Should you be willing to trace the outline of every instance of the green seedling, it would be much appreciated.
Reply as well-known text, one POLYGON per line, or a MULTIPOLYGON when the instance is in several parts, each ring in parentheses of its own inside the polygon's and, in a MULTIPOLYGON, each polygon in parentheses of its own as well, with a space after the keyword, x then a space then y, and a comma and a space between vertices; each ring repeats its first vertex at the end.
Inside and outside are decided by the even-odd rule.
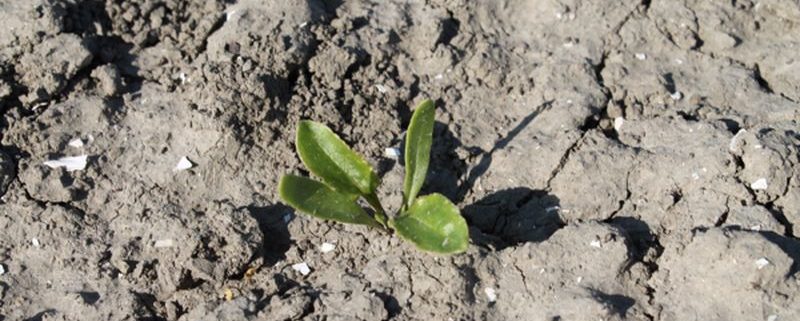
POLYGON ((279 193, 282 200, 300 212, 322 219, 344 223, 360 224, 396 232, 402 238, 412 243, 419 249, 430 252, 448 254, 463 252, 468 246, 468 227, 457 207, 445 197, 439 194, 434 194, 418 197, 428 171, 433 135, 435 108, 432 101, 426 99, 415 109, 406 135, 405 156, 406 171, 404 183, 403 200, 399 213, 391 217, 387 216, 376 193, 380 180, 370 165, 331 130, 325 125, 307 120, 300 121, 297 127, 296 148, 300 158, 312 174, 322 181, 294 175, 283 175, 279 185, 279 193), (373 209, 366 212, 358 203, 360 197, 373 209))

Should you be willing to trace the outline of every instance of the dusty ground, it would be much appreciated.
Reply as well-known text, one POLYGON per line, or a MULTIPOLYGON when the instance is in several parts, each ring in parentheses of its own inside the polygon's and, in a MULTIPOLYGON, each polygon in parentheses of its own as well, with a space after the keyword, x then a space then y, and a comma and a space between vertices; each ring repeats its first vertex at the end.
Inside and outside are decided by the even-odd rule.
POLYGON ((0 0, 0 137, 0 320, 21 320, 800 320, 800 243, 792 227, 800 226, 800 6, 796 0, 728 1, 431 0, 411 1, 105 0, 0 0), (276 182, 283 172, 304 172, 293 150, 294 122, 305 117, 328 123, 385 174, 383 195, 392 208, 400 203, 402 164, 383 154, 386 147, 399 147, 414 103, 429 96, 439 105, 432 168, 426 189, 453 197, 472 227, 472 246, 465 254, 442 258, 420 253, 392 236, 364 228, 331 224, 297 216, 277 199, 276 182), (86 169, 73 171, 45 166, 44 161, 87 154, 86 169), (193 163, 191 170, 172 170, 184 155, 193 163), (304 276, 291 267, 305 261, 312 271, 304 276), (333 252, 320 251, 324 242, 335 244, 333 252))

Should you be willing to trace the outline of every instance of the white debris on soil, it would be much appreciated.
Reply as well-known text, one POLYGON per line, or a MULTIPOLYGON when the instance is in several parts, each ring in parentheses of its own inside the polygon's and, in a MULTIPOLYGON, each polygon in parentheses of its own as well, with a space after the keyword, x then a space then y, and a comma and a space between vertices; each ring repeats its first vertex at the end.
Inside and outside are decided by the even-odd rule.
POLYGON ((750 187, 754 190, 766 190, 768 186, 768 183, 766 178, 760 178, 755 181, 751 183, 750 187))
POLYGON ((584 277, 581 276, 577 277, 576 282, 578 284, 580 284, 582 282, 583 278, 584 277))
POLYGON ((38 248, 39 246, 40 248, 41 244, 38 239, 39 238, 32 238, 31 242, 33 246, 38 248))
POLYGON ((621 128, 625 121, 623 117, 616 117, 614 120, 613 126, 615 130, 615 131, 619 132, 621 128))
POLYGON ((770 261, 765 258, 761 258, 755 261, 755 263, 759 270, 764 268, 765 267, 770 264, 770 261))
POLYGON ((397 158, 399 157, 401 153, 399 148, 393 147, 388 147, 390 148, 385 148, 384 153, 385 156, 391 158, 397 158))
POLYGON ((673 92, 675 93, 670 94, 670 96, 673 100, 677 101, 683 98, 683 96, 682 92, 678 91, 673 92))
POLYGON ((696 172, 693 172, 692 175, 691 175, 694 180, 698 180, 700 179, 700 175, 696 172))
POLYGON ((173 171, 178 172, 176 171, 181 171, 192 168, 195 165, 185 156, 183 156, 176 165, 173 171))
POLYGON ((68 142, 68 145, 75 148, 81 148, 84 146, 84 142, 83 141, 81 138, 74 138, 68 142))
POLYGON ((635 56, 636 59, 641 60, 645 60, 647 59, 647 55, 644 53, 636 53, 635 56))
POLYGON ((299 263, 292 265, 292 269, 298 272, 304 276, 310 274, 310 269, 306 262, 302 262, 300 263, 299 263))
POLYGON ((439 80, 443 79, 443 74, 439 73, 440 74, 436 74, 434 77, 434 79, 439 80))
POLYGON ((82 156, 77 156, 63 157, 59 159, 55 160, 49 160, 44 162, 43 164, 51 168, 65 167, 67 171, 71 171, 82 170, 86 168, 88 156, 86 155, 80 155, 82 156))
POLYGON ((488 287, 484 289, 485 294, 488 300, 488 302, 492 303, 496 301, 497 297, 495 289, 488 287))
POLYGON ((546 208, 545 211, 549 213, 552 212, 557 212, 560 208, 560 206, 556 206, 551 206, 546 208))
POLYGON ((387 93, 388 91, 387 87, 383 85, 379 84, 376 84, 375 86, 377 90, 381 93, 387 93))
POLYGON ((3 264, 0 264, 0 275, 6 274, 4 273, 6 272, 3 264))
POLYGON ((738 145, 738 141, 741 136, 747 132, 745 129, 740 129, 731 139, 729 145, 729 151, 733 152, 734 151, 736 150, 738 145))
POLYGON ((776 321, 778 318, 778 316, 776 315, 769 315, 766 320, 767 321, 776 321))
POLYGON ((171 239, 159 239, 161 240, 157 240, 154 244, 154 247, 158 248, 162 248, 173 247, 174 245, 174 241, 171 239))
POLYGON ((301 22, 303 23, 299 24, 299 28, 303 28, 308 25, 308 24, 307 20, 306 22, 301 22))
POLYGON ((590 246, 592 247, 601 248, 602 246, 601 242, 598 240, 594 240, 590 242, 590 246))
POLYGON ((325 253, 326 253, 330 252, 334 250, 336 246, 332 243, 325 242, 321 244, 320 248, 320 252, 325 253))

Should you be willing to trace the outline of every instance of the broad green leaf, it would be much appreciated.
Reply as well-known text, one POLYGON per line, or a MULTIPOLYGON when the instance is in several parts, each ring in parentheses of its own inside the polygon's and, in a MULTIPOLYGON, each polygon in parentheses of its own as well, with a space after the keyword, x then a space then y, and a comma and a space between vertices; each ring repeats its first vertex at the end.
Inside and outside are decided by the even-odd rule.
POLYGON ((292 175, 284 175, 281 180, 278 187, 280 196, 282 200, 294 208, 309 215, 322 219, 330 220, 345 223, 362 224, 377 227, 381 226, 356 203, 357 195, 338 192, 328 187, 322 183, 309 178, 292 175))
POLYGON ((450 254, 462 252, 467 249, 469 236, 467 224, 456 206, 445 197, 439 194, 432 194, 418 198, 406 213, 390 221, 390 226, 403 238, 415 244, 419 249, 437 253, 450 254))
POLYGON ((429 165, 435 115, 435 108, 434 104, 431 100, 427 99, 418 105, 412 116, 406 136, 405 155, 405 159, 406 173, 404 183, 404 208, 411 207, 425 180, 429 165))
POLYGON ((366 161, 352 150, 330 129, 324 125, 313 121, 303 120, 298 123, 296 147, 299 155, 303 162, 313 174, 321 178, 323 182, 337 191, 354 194, 366 195, 374 192, 379 182, 377 175, 366 161))

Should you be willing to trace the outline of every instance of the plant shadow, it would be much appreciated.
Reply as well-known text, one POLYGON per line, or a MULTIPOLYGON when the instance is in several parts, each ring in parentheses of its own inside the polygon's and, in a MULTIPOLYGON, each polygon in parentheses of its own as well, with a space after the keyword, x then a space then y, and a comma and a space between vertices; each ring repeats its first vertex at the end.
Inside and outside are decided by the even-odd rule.
POLYGON ((497 249, 529 242, 540 242, 546 240, 557 230, 565 225, 559 214, 559 199, 555 196, 541 190, 534 190, 524 187, 517 187, 503 190, 493 193, 463 208, 462 212, 469 225, 473 228, 471 235, 474 243, 481 245, 489 245, 497 249))
POLYGON ((246 208, 251 216, 257 221, 263 237, 262 256, 266 265, 272 265, 286 258, 285 254, 292 245, 291 235, 288 229, 288 224, 291 220, 293 211, 290 207, 282 204, 264 206, 249 206, 246 208))

